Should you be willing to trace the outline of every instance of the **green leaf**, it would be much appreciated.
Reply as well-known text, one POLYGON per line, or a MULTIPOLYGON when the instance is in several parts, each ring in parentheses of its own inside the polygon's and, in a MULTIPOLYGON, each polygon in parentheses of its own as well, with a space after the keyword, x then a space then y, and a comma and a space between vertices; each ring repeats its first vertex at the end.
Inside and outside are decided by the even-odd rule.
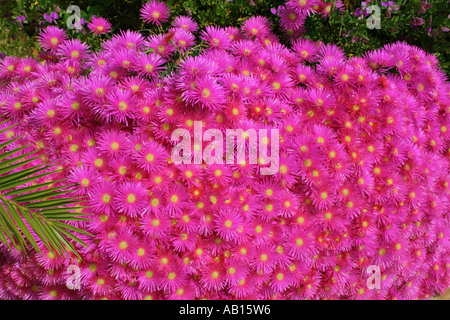
MULTIPOLYGON (((36 251, 40 252, 40 250, 34 238, 26 226, 23 220, 24 218, 21 216, 19 214, 15 209, 8 205, 7 204, 8 210, 8 211, 11 215, 17 225, 25 236, 26 238, 31 244, 36 251)), ((22 214, 21 210, 19 208, 20 213, 22 214)))
POLYGON ((73 215, 80 216, 92 215, 89 213, 79 213, 71 211, 70 212, 67 210, 73 210, 90 208, 88 207, 77 206, 75 207, 70 207, 56 208, 44 209, 40 211, 40 214, 46 216, 50 216, 54 214, 59 214, 68 212, 69 213, 73 215))
POLYGON ((18 161, 24 159, 28 156, 34 154, 38 152, 38 150, 36 150, 31 152, 30 152, 26 154, 21 155, 14 158, 13 158, 0 162, 0 168, 5 167, 9 165, 13 164, 18 161))
MULTIPOLYGON (((75 210, 88 208, 79 205, 84 197, 72 196, 67 196, 73 193, 76 184, 66 185, 64 178, 54 181, 40 182, 39 179, 44 179, 54 173, 60 172, 62 170, 53 170, 45 172, 55 164, 47 162, 27 168, 25 166, 40 158, 42 156, 33 156, 38 150, 21 154, 19 153, 30 145, 26 145, 0 154, 0 241, 6 244, 9 249, 15 248, 26 253, 31 248, 42 254, 37 239, 49 250, 55 254, 67 256, 72 252, 79 256, 74 247, 74 243, 88 246, 75 234, 82 234, 86 236, 93 236, 82 229, 67 224, 68 221, 90 221, 85 217, 91 214, 84 212, 76 212, 75 210), (30 186, 26 184, 38 182, 30 186)), ((0 145, 4 147, 11 144, 19 138, 14 138, 0 145)))
POLYGON ((84 235, 89 236, 93 236, 92 234, 88 233, 88 232, 76 227, 72 226, 71 225, 56 221, 51 222, 55 225, 59 226, 63 228, 71 230, 84 235))
POLYGON ((4 148, 4 147, 9 145, 10 144, 11 144, 16 141, 22 138, 24 136, 20 136, 15 138, 0 144, 0 149, 4 148))
POLYGON ((27 206, 28 208, 33 209, 37 209, 50 208, 64 206, 71 204, 79 203, 81 198, 77 197, 73 197, 75 198, 60 198, 56 199, 39 201, 30 203, 27 206))
MULTIPOLYGON (((0 155, 0 161, 7 158, 8 157, 30 146, 31 145, 27 145, 20 147, 16 149, 6 152, 0 155)), ((2 162, 0 163, 3 167, 5 165, 4 162, 2 162)), ((36 150, 36 152, 38 151, 40 150, 36 150)))
POLYGON ((0 203, 0 214, 1 214, 6 225, 8 226, 9 230, 14 238, 20 246, 20 247, 24 252, 25 250, 25 245, 26 245, 21 233, 17 227, 17 226, 14 221, 9 214, 5 207, 5 203, 1 202, 0 203))
MULTIPOLYGON (((8 190, 18 186, 23 185, 43 177, 48 176, 54 173, 59 172, 59 170, 55 170, 50 172, 36 175, 33 175, 32 177, 20 180, 13 180, 6 184, 0 184, 0 191, 4 190, 8 190)), ((35 171, 38 172, 40 172, 40 170, 35 171)), ((53 183, 54 183, 54 181, 50 182, 53 183)))
POLYGON ((11 181, 17 180, 28 177, 36 173, 43 171, 43 165, 39 165, 37 166, 12 173, 5 175, 1 176, 0 186, 0 190, 4 190, 6 189, 5 185, 9 186, 8 182, 13 182, 11 181))
MULTIPOLYGON (((3 168, 0 168, 0 175, 5 173, 7 172, 11 172, 11 171, 31 162, 39 158, 41 158, 41 156, 37 156, 30 159, 20 162, 3 168)), ((43 165, 38 165, 41 166, 43 165)))
POLYGON ((34 201, 46 199, 57 196, 69 193, 73 192, 70 190, 57 191, 62 189, 60 188, 62 187, 53 187, 55 188, 50 188, 20 195, 11 199, 11 200, 15 201, 19 203, 29 201, 34 201))
MULTIPOLYGON (((10 126, 0 130, 0 134, 1 134, 8 131, 9 130, 17 126, 19 124, 17 123, 15 124, 14 124, 10 126)), ((0 126, 1 125, 5 123, 9 121, 7 120, 0 122, 0 126)))
POLYGON ((60 179, 60 180, 51 181, 39 184, 33 185, 34 186, 25 187, 18 189, 5 193, 6 196, 10 196, 15 195, 26 192, 28 192, 43 188, 49 186, 49 185, 65 181, 64 179, 60 179))

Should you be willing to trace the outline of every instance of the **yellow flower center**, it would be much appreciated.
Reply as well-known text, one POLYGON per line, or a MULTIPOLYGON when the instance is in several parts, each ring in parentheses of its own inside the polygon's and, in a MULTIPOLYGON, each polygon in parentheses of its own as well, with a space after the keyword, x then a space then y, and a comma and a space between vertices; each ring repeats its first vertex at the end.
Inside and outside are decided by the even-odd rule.
POLYGON ((90 180, 86 178, 83 178, 81 181, 82 186, 84 187, 88 187, 90 183, 90 180))
POLYGON ((203 89, 202 93, 202 97, 204 98, 208 98, 211 94, 210 90, 206 88, 204 89, 203 89))
POLYGON ((130 203, 134 203, 136 201, 136 197, 135 194, 129 194, 127 197, 127 202, 130 203))
POLYGON ((108 194, 103 194, 102 198, 102 202, 107 203, 109 203, 111 199, 111 196, 108 194))

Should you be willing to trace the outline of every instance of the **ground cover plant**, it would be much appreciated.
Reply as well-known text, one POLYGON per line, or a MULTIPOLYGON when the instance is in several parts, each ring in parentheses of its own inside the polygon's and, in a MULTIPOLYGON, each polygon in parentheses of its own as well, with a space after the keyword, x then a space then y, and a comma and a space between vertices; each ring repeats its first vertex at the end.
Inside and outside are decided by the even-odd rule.
MULTIPOLYGON (((58 246, 60 238, 42 235, 25 220, 2 225, 2 243, 0 247, 0 299, 426 299, 444 292, 449 286, 450 255, 449 224, 449 84, 436 56, 402 40, 352 57, 337 45, 295 36, 305 25, 306 17, 320 14, 326 5, 316 0, 289 1, 279 9, 282 34, 276 34, 268 17, 256 16, 245 19, 240 27, 199 26, 190 16, 172 16, 166 3, 152 0, 140 9, 141 20, 161 31, 147 35, 124 29, 103 42, 98 50, 56 26, 46 26, 40 34, 41 59, 6 56, 0 64, 0 111, 5 120, 0 125, 1 155, 14 150, 28 160, 27 168, 54 162, 43 177, 24 183, 25 188, 40 184, 53 183, 39 189, 45 196, 47 188, 75 185, 77 189, 52 197, 65 213, 52 219, 68 218, 60 229, 69 245, 58 246), (242 129, 241 146, 249 153, 253 147, 249 129, 258 131, 258 148, 270 149, 270 157, 258 154, 257 162, 239 161, 237 153, 228 158, 215 157, 215 163, 175 163, 173 149, 180 142, 171 137, 178 128, 185 136, 195 137, 198 122, 202 127, 203 144, 192 139, 188 152, 219 155, 220 140, 206 141, 206 129, 216 129, 226 136, 227 129, 242 129), (14 249, 13 237, 6 236, 13 227, 22 232, 28 248, 14 249), (380 269, 380 287, 368 286, 368 270, 374 266, 380 269), (278 169, 270 174, 263 174, 271 161, 278 169), (68 196, 78 199, 76 203, 63 203, 68 196), (287 21, 297 19, 295 29, 287 21), (68 284, 79 270, 79 277, 68 284)), ((112 28, 107 20, 96 16, 87 28, 98 37, 112 28)), ((0 184, 0 201, 16 196, 2 193, 0 184)), ((5 223, 11 210, 2 211, 5 223)), ((33 206, 33 198, 24 198, 33 206)), ((336 4, 329 9, 341 10, 336 4)), ((10 169, 20 173, 20 167, 10 169)))

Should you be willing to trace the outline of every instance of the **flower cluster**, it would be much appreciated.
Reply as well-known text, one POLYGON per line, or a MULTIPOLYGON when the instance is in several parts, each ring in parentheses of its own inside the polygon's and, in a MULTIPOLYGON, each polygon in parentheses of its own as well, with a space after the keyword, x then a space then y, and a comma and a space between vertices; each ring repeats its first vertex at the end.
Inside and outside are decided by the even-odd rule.
MULTIPOLYGON (((83 238, 89 248, 78 246, 82 259, 65 259, 45 250, 28 258, 0 244, 0 299, 397 299, 423 299, 443 292, 449 285, 450 257, 449 201, 450 165, 450 87, 434 56, 406 43, 394 43, 360 57, 347 58, 338 46, 299 39, 289 48, 281 44, 265 17, 248 18, 239 29, 210 26, 199 32, 197 24, 190 17, 176 16, 167 32, 146 38, 134 31, 123 31, 103 43, 101 51, 93 52, 82 42, 68 38, 63 30, 49 26, 39 37, 42 47, 52 58, 43 63, 31 58, 6 57, 0 64, 0 111, 19 126, 0 137, 0 143, 25 131, 28 140, 69 170, 51 176, 56 180, 63 175, 78 185, 77 194, 87 196, 91 221, 74 221, 74 225, 95 235, 83 238), (265 163, 203 164, 173 164, 170 155, 175 144, 170 135, 178 128, 193 130, 194 121, 202 121, 204 129, 278 129, 280 133, 279 171, 271 176, 259 174, 265 163), (367 284, 367 270, 373 264, 381 269, 381 289, 370 289, 367 284), (66 268, 73 263, 80 268, 80 290, 70 290, 65 283, 72 274, 66 268), (183 56, 172 71, 166 70, 176 53, 183 56), (201 51, 195 56, 188 54, 201 39, 201 51)), ((162 2, 153 1, 142 9, 142 18, 157 25, 167 23, 170 13, 162 2)), ((287 1, 288 16, 309 14, 318 1, 287 1)))

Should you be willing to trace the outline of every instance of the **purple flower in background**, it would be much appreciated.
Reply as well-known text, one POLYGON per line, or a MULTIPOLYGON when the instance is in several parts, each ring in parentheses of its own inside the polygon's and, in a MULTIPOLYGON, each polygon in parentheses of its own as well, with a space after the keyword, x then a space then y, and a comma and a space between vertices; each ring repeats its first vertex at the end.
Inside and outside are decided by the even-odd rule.
POLYGON ((382 2, 382 6, 385 7, 391 6, 395 5, 395 2, 393 1, 390 1, 386 2, 382 2))
POLYGON ((386 16, 389 18, 391 18, 392 14, 391 13, 399 10, 400 8, 400 6, 395 4, 395 2, 393 1, 390 1, 386 2, 382 2, 382 6, 385 7, 387 7, 386 16))
POLYGON ((17 16, 16 19, 18 24, 20 28, 23 28, 23 23, 27 23, 29 22, 25 19, 28 17, 24 16, 17 16))
POLYGON ((4 59, 6 56, 7 55, 3 52, 0 52, 0 59, 4 59))
POLYGON ((16 19, 19 23, 23 23, 22 22, 26 23, 27 21, 26 22, 26 17, 24 16, 17 16, 16 19))
POLYGON ((427 2, 428 0, 424 1, 421 1, 420 3, 420 7, 418 13, 421 14, 425 13, 426 11, 432 7, 432 5, 427 2))
POLYGON ((415 17, 412 20, 411 25, 414 26, 420 26, 424 24, 425 22, 425 20, 421 18, 415 17))
POLYGON ((77 30, 83 29, 82 28, 82 26, 86 24, 86 22, 85 18, 81 18, 79 21, 75 21, 74 25, 76 29, 77 30))
POLYGON ((359 8, 357 8, 353 14, 354 16, 358 16, 362 15, 362 10, 359 8))
POLYGON ((272 14, 276 15, 277 13, 282 11, 285 7, 282 5, 280 5, 276 8, 271 8, 270 10, 272 14))
POLYGON ((48 22, 48 23, 52 23, 58 19, 59 19, 59 17, 58 13, 52 11, 50 14, 44 13, 43 16, 44 20, 48 22))

